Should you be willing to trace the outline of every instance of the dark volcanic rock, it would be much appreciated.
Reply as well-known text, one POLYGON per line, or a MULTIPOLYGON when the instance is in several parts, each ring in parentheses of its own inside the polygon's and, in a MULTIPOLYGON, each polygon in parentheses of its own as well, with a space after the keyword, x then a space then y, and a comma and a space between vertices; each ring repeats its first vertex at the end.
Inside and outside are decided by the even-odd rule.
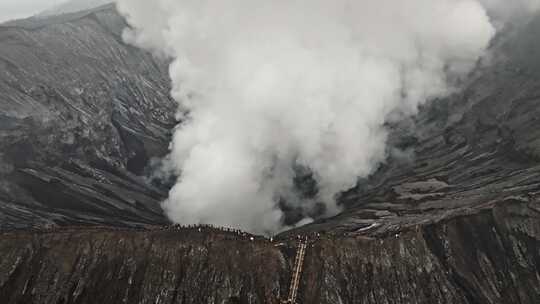
POLYGON ((93 10, 41 19, 29 19, 0 25, 0 227, 8 228, 60 224, 92 224, 129 225, 166 222, 158 204, 166 195, 166 189, 157 189, 141 177, 153 157, 163 156, 167 151, 170 130, 174 125, 175 104, 168 95, 167 63, 122 42, 121 34, 126 25, 111 5, 93 10))
POLYGON ((446 219, 438 223, 418 226, 412 229, 385 236, 355 236, 326 240, 319 243, 308 257, 303 289, 307 291, 303 294, 304 303, 535 303, 540 302, 540 214, 525 203, 515 202, 479 210, 473 214, 446 219))
MULTIPOLYGON (((89 230, 69 229, 43 233, 16 232, 0 234, 0 299, 7 303, 276 303, 287 294, 294 255, 295 240, 281 239, 273 242, 260 238, 242 237, 214 230, 183 229, 178 231, 112 230, 106 228, 89 230)), ((521 202, 510 202, 479 209, 466 216, 458 216, 391 235, 312 236, 307 252, 299 293, 300 303, 426 303, 470 304, 475 303, 510 303, 537 304, 540 300, 540 213, 536 206, 521 202)))
POLYGON ((372 176, 359 182, 358 186, 341 195, 340 201, 346 211, 334 218, 327 219, 302 228, 303 231, 328 230, 337 233, 345 233, 368 230, 374 233, 382 233, 431 223, 455 214, 466 214, 471 210, 483 205, 499 202, 521 201, 536 205, 540 204, 540 72, 537 68, 540 48, 536 40, 528 42, 533 37, 540 37, 540 15, 529 24, 505 33, 492 48, 493 57, 489 63, 481 64, 463 85, 462 90, 443 100, 438 100, 423 107, 416 117, 394 124, 390 142, 391 146, 398 147, 403 151, 390 154, 389 160, 372 176), (519 56, 527 53, 527 57, 519 56))

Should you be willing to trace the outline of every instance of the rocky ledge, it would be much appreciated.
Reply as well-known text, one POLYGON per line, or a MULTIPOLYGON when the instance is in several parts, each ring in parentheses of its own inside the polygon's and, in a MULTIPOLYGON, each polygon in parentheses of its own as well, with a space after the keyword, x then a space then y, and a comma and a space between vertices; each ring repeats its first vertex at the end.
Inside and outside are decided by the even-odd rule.
MULTIPOLYGON (((282 235, 272 239, 205 228, 165 228, 117 229, 96 228, 61 228, 55 231, 27 232, 5 232, 0 237, 0 298, 6 303, 276 303, 287 296, 297 243, 296 236, 282 235)), ((518 201, 507 201, 475 210, 466 215, 458 215, 436 222, 397 232, 378 234, 363 232, 340 234, 314 232, 307 234, 309 241, 299 288, 299 303, 446 303, 450 304, 497 303, 540 303, 540 209, 535 205, 518 201)))

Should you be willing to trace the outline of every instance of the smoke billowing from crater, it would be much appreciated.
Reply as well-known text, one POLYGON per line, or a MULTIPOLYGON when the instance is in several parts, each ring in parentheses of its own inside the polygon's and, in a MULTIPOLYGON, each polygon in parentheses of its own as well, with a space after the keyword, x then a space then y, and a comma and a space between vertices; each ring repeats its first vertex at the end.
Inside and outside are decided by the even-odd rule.
POLYGON ((124 33, 129 42, 171 58, 170 74, 173 84, 172 96, 179 102, 183 122, 176 128, 168 162, 180 177, 163 206, 172 221, 186 224, 209 223, 243 228, 255 232, 274 232, 283 229, 283 215, 278 202, 283 201, 294 207, 301 207, 307 215, 318 201, 324 203, 328 214, 340 211, 334 200, 335 194, 354 186, 358 177, 368 176, 385 158, 386 131, 383 125, 390 113, 414 114, 418 106, 430 99, 448 94, 454 81, 472 69, 487 47, 495 32, 484 5, 488 0, 414 0, 406 1, 384 0, 275 0, 271 1, 237 0, 222 1, 202 0, 118 0, 119 11, 126 16, 131 28, 124 33), (294 178, 298 167, 310 169, 319 189, 315 198, 305 198, 295 189, 294 178))

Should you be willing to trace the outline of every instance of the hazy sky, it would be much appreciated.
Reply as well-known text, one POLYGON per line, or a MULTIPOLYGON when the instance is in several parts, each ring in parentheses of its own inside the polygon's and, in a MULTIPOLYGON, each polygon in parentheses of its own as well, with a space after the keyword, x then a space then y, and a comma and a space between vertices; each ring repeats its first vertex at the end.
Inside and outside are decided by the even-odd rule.
POLYGON ((27 17, 35 14, 52 7, 61 3, 66 2, 66 0, 0 0, 0 22, 9 20, 14 19, 27 17))

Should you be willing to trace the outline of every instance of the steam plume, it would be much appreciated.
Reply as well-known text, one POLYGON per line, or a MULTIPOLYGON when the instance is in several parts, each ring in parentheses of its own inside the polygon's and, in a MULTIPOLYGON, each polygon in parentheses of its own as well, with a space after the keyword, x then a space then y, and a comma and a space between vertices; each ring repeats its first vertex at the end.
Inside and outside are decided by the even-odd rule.
POLYGON ((317 202, 323 202, 329 215, 340 211, 334 200, 335 194, 354 186, 358 177, 368 176, 385 157, 386 132, 383 125, 390 113, 414 114, 419 105, 432 98, 445 95, 452 89, 452 81, 468 72, 483 54, 495 32, 484 5, 489 2, 495 5, 496 0, 375 0, 276 0, 268 1, 246 0, 118 0, 119 11, 125 15, 131 28, 125 32, 125 40, 171 58, 170 74, 173 84, 172 96, 179 102, 184 121, 175 130, 169 161, 180 178, 163 206, 171 220, 185 224, 206 223, 238 227, 255 232, 272 232, 283 229, 282 213, 277 206, 280 198, 307 211, 317 202), (307 200, 296 193, 293 182, 296 167, 309 168, 320 190, 316 198, 307 200))

